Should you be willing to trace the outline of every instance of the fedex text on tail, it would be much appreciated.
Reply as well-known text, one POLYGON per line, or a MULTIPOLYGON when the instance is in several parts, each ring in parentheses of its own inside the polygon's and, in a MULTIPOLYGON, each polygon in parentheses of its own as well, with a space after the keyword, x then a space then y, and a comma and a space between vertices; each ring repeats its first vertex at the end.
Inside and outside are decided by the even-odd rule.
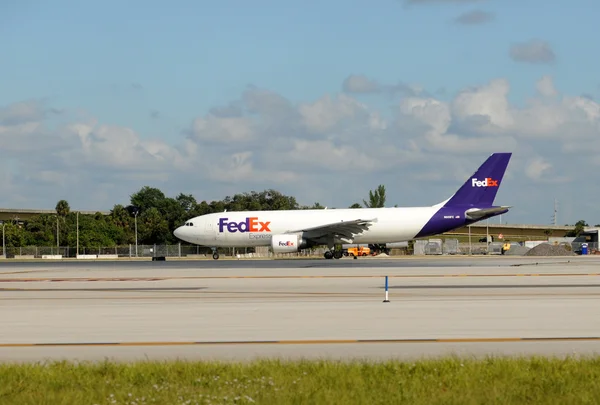
POLYGON ((498 187, 499 185, 499 181, 488 177, 483 180, 479 180, 476 178, 472 178, 472 187, 498 187))

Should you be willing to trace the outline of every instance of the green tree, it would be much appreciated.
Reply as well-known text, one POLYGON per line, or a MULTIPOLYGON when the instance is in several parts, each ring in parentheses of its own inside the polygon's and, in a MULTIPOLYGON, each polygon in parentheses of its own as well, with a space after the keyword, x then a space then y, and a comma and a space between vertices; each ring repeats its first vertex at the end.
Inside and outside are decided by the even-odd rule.
POLYGON ((69 203, 65 200, 61 200, 59 201, 58 201, 55 207, 58 216, 65 218, 70 212, 70 208, 69 203))
POLYGON ((304 210, 307 209, 313 209, 311 210, 320 209, 325 209, 326 207, 322 205, 318 202, 315 202, 313 205, 309 206, 304 206, 300 208, 304 210))
POLYGON ((173 236, 173 231, 180 226, 189 218, 189 214, 181 203, 175 199, 171 198, 165 198, 158 208, 159 216, 166 221, 168 229, 165 241, 175 242, 178 240, 173 236))
POLYGON ((357 203, 352 204, 349 208, 354 209, 358 208, 362 208, 361 204, 357 203))
POLYGON ((580 220, 575 223, 574 228, 572 231, 567 232, 565 236, 570 237, 576 237, 580 235, 583 231, 585 227, 589 226, 587 222, 583 220, 580 220))
POLYGON ((386 198, 386 191, 384 185, 379 185, 375 191, 371 190, 369 192, 369 201, 363 200, 365 207, 372 208, 381 208, 385 206, 386 198))
MULTIPOLYGON (((138 233, 138 242, 145 244, 175 243, 180 241, 173 236, 173 231, 190 218, 211 213, 226 211, 324 209, 325 207, 317 202, 311 205, 301 206, 293 196, 289 196, 273 189, 237 193, 221 200, 209 201, 203 200, 199 202, 193 195, 180 193, 175 198, 167 197, 160 189, 144 186, 130 196, 129 205, 115 204, 109 215, 96 214, 92 215, 79 215, 79 245, 82 250, 89 249, 93 251, 99 247, 107 247, 135 243, 134 211, 137 211, 138 233)), ((77 213, 71 211, 67 200, 60 200, 56 205, 56 214, 37 215, 29 219, 21 229, 11 229, 10 240, 8 246, 24 246, 28 245, 47 246, 56 246, 57 228, 58 224, 61 246, 75 246, 77 242, 77 213)), ((385 193, 376 195, 382 194, 385 203, 385 193)))
POLYGON ((133 221, 130 214, 126 208, 120 204, 116 204, 111 211, 110 217, 114 225, 121 228, 128 229, 132 227, 133 221))
POLYGON ((169 225, 166 219, 161 214, 157 208, 151 207, 143 212, 138 219, 138 229, 139 241, 144 244, 165 243, 169 237, 169 225))
POLYGON ((4 229, 5 235, 5 239, 6 247, 21 247, 26 245, 27 235, 25 229, 20 225, 16 224, 12 222, 7 222, 4 229))
POLYGON ((145 186, 137 192, 131 195, 130 200, 131 205, 138 208, 140 214, 147 210, 151 208, 159 208, 163 203, 166 197, 162 191, 156 188, 145 186))
POLYGON ((28 220, 25 227, 26 233, 26 245, 37 246, 56 246, 56 215, 41 214, 33 217, 28 220))
POLYGON ((67 219, 70 212, 70 208, 69 203, 65 200, 59 200, 56 205, 55 208, 57 215, 55 226, 55 233, 57 234, 58 242, 60 242, 61 246, 64 246, 68 244, 69 229, 69 225, 67 219))
POLYGON ((176 200, 181 207, 182 207, 185 212, 190 212, 197 204, 196 199, 191 195, 186 195, 182 193, 180 193, 176 198, 176 200))

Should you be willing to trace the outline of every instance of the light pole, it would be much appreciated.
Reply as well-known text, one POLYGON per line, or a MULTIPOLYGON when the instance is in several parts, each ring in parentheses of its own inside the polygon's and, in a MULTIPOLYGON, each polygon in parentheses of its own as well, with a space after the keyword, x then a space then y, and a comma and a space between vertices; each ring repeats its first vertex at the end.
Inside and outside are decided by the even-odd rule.
POLYGON ((3 221, 2 228, 2 236, 3 250, 3 254, 5 260, 7 257, 6 252, 5 235, 5 227, 6 223, 4 222, 3 221))
POLYGON ((486 243, 486 254, 489 254, 489 245, 490 243, 488 237, 489 239, 489 219, 490 218, 486 219, 486 239, 485 237, 486 243))
POLYGON ((468 225, 469 235, 469 255, 472 255, 471 238, 471 225, 468 225))
POLYGON ((138 245, 137 226, 137 221, 138 209, 136 208, 134 212, 135 231, 135 243, 136 247, 135 251, 136 253, 136 257, 138 257, 138 245))
POLYGON ((77 237, 76 235, 77 241, 76 243, 77 245, 76 258, 79 254, 79 211, 77 211, 76 216, 76 231, 77 237))

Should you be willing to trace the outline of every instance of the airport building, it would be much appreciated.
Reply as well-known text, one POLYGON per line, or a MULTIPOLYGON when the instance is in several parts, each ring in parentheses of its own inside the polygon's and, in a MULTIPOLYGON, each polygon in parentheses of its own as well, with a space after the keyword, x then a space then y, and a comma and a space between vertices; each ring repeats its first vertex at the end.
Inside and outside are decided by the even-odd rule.
POLYGON ((461 240, 468 237, 480 239, 488 235, 495 241, 508 240, 516 241, 539 240, 546 240, 552 237, 565 237, 569 232, 574 230, 574 226, 536 225, 506 224, 498 224, 486 223, 485 221, 468 226, 462 227, 453 231, 445 233, 444 236, 460 237, 461 240))

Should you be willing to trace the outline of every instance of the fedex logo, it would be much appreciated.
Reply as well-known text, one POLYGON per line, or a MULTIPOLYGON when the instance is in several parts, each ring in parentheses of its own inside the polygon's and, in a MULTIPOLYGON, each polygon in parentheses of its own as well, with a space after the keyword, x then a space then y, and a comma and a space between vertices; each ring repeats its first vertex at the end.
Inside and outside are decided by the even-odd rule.
POLYGON ((294 243, 290 241, 284 241, 286 242, 279 241, 279 246, 294 246, 294 243))
POLYGON ((486 178, 483 180, 479 180, 476 178, 472 178, 472 187, 498 187, 498 180, 494 180, 491 178, 486 178))
POLYGON ((224 232, 225 227, 229 233, 233 233, 238 232, 242 233, 251 232, 270 232, 269 226, 270 222, 262 222, 258 221, 258 217, 247 217, 244 221, 236 222, 228 222, 228 218, 219 218, 219 232, 224 232))

